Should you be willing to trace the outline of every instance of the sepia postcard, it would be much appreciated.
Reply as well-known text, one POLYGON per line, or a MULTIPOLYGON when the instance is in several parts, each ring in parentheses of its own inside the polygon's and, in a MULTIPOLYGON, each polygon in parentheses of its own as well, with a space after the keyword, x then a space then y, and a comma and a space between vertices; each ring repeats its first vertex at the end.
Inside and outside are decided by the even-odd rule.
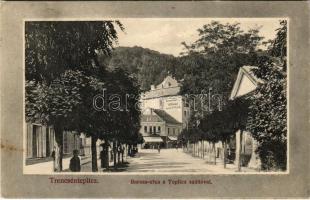
POLYGON ((1 188, 3 197, 35 198, 200 198, 309 198, 309 95, 309 4, 305 2, 91 2, 70 2, 10 3, 6 2, 2 4, 1 23, 1 98, 1 188))

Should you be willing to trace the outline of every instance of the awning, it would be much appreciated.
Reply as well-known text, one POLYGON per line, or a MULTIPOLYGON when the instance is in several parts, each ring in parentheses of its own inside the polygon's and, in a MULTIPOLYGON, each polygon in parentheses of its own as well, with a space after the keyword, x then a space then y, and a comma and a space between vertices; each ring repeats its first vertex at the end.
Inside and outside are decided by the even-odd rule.
POLYGON ((153 143, 151 142, 156 143, 163 142, 162 138, 160 137, 143 137, 145 143, 146 142, 153 143))
POLYGON ((168 139, 172 141, 177 141, 177 137, 173 136, 168 136, 168 139))

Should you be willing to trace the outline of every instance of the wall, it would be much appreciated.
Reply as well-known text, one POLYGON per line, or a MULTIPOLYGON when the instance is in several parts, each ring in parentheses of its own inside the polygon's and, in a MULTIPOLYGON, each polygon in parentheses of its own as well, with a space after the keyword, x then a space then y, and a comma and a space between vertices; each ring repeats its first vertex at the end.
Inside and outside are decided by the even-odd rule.
POLYGON ((26 147, 26 157, 29 158, 38 157, 38 158, 42 157, 46 157, 50 156, 50 152, 52 151, 52 146, 50 146, 54 144, 54 132, 49 130, 51 129, 47 127, 37 124, 29 124, 28 122, 27 126, 26 147))
POLYGON ((149 136, 151 135, 150 128, 151 126, 152 128, 152 134, 153 132, 153 128, 155 125, 156 129, 156 133, 159 133, 160 136, 164 136, 166 135, 165 130, 165 122, 141 122, 141 124, 140 133, 144 136, 149 136), (144 129, 145 125, 147 127, 147 131, 146 133, 144 129), (160 127, 160 134, 158 131, 158 127, 160 127))
POLYGON ((181 132, 183 128, 182 129, 182 125, 177 125, 167 124, 166 127, 166 134, 167 132, 166 136, 178 136, 181 132), (174 128, 175 132, 173 134, 173 130, 174 128))
MULTIPOLYGON (((41 124, 33 124, 27 123, 26 144, 26 158, 41 158, 50 157, 54 147, 56 143, 55 138, 55 133, 53 128, 40 125, 41 124)), ((62 134, 64 134, 63 145, 63 153, 66 154, 72 154, 73 149, 80 149, 81 144, 80 143, 81 141, 79 135, 76 133, 66 131, 62 134)))

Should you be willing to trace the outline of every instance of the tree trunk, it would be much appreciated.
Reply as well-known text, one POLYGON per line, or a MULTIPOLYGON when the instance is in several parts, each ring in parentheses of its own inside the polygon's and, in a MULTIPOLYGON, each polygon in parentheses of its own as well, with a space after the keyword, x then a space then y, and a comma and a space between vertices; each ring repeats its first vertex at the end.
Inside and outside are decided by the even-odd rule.
POLYGON ((121 160, 120 158, 121 154, 120 156, 121 152, 120 151, 121 145, 122 144, 118 143, 117 152, 118 157, 117 160, 118 160, 118 164, 120 164, 121 160))
POLYGON ((214 165, 216 165, 216 152, 215 143, 214 142, 212 143, 213 145, 214 159, 214 165))
POLYGON ((192 155, 195 156, 195 143, 193 143, 192 146, 192 155))
POLYGON ((196 146, 196 157, 199 157, 199 141, 197 141, 196 146))
POLYGON ((62 161, 63 155, 63 128, 56 125, 55 127, 54 125, 55 137, 56 142, 55 151, 54 169, 54 171, 61 172, 63 169, 62 161))
POLYGON ((204 140, 202 140, 202 158, 204 159, 205 154, 204 147, 204 140))
POLYGON ((201 151, 200 156, 202 159, 203 157, 203 141, 201 139, 200 144, 200 153, 201 151))
POLYGON ((113 144, 113 156, 114 168, 115 170, 117 166, 116 153, 116 142, 114 139, 113 144))
POLYGON ((132 152, 132 145, 129 145, 128 148, 128 156, 130 156, 131 158, 132 152))
POLYGON ((211 146, 210 142, 208 140, 207 151, 207 162, 210 163, 211 161, 211 155, 209 154, 211 154, 210 150, 210 146, 211 146))
POLYGON ((239 150, 238 157, 239 155, 238 161, 239 159, 238 166, 238 170, 240 173, 241 169, 242 162, 241 158, 242 148, 242 139, 243 131, 241 128, 240 133, 240 142, 239 146, 240 145, 239 150))
POLYGON ((96 172, 98 171, 97 160, 97 152, 96 143, 98 139, 97 137, 93 136, 91 138, 91 146, 92 162, 92 172, 96 172))
POLYGON ((105 147, 104 145, 105 151, 105 156, 104 154, 105 158, 105 165, 106 169, 109 169, 109 149, 108 142, 109 141, 105 140, 105 147))
POLYGON ((200 141, 198 141, 197 144, 197 157, 201 156, 200 155, 200 141))
POLYGON ((227 147, 227 140, 224 140, 223 145, 223 160, 224 168, 226 168, 226 159, 227 155, 226 151, 227 147))
POLYGON ((200 141, 198 142, 199 146, 199 150, 198 148, 199 152, 198 154, 201 159, 202 155, 202 141, 200 141))
POLYGON ((187 147, 186 145, 187 151, 188 152, 189 152, 189 148, 188 150, 190 144, 188 139, 187 143, 187 147))
POLYGON ((121 162, 124 163, 124 154, 125 148, 124 150, 123 146, 121 146, 121 162))

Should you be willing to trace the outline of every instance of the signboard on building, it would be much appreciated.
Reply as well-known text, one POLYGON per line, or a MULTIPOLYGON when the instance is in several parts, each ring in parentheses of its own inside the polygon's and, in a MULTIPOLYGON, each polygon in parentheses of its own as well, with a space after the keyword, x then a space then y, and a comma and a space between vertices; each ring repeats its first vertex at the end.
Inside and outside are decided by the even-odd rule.
POLYGON ((165 100, 165 109, 172 109, 181 108, 181 107, 180 103, 179 98, 175 97, 170 97, 166 99, 165 100))

